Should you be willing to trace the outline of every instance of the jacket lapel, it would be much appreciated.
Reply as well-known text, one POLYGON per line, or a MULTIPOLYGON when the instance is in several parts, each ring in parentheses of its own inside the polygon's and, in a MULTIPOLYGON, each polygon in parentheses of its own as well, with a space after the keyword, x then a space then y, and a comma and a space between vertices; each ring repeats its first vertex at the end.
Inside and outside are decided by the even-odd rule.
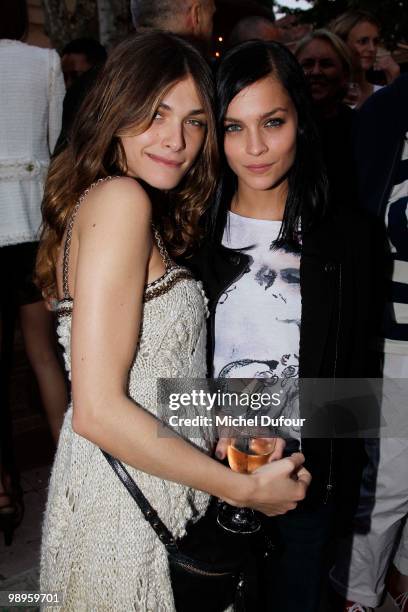
MULTIPOLYGON (((323 363, 328 336, 336 315, 341 277, 341 264, 324 256, 309 248, 309 241, 305 239, 302 251, 300 270, 300 281, 302 305, 302 311, 300 335, 299 376, 308 378, 317 377, 324 371, 329 376, 333 376, 335 367, 335 355, 333 355, 333 364, 323 363)), ((313 247, 316 247, 316 242, 313 242, 313 247)), ((336 327, 336 334, 338 321, 336 327)))

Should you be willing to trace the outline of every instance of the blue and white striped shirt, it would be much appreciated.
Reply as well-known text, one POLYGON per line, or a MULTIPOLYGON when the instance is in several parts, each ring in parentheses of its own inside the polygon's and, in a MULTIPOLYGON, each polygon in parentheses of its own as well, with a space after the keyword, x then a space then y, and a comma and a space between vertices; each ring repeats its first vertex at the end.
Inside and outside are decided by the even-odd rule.
POLYGON ((389 290, 385 334, 385 352, 403 354, 408 355, 408 131, 404 141, 401 159, 397 167, 392 191, 385 212, 385 218, 391 254, 393 260, 391 281, 389 290))

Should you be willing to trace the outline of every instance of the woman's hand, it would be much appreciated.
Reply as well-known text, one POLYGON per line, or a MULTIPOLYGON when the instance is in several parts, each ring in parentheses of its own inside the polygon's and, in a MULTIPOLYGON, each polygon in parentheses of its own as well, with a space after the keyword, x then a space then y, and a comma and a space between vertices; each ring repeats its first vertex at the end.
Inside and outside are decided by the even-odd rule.
POLYGON ((269 516, 281 515, 295 508, 298 502, 304 499, 311 480, 311 474, 303 467, 304 457, 302 453, 295 453, 288 457, 263 466, 250 475, 235 474, 246 479, 245 485, 241 479, 241 486, 236 499, 225 499, 228 503, 234 506, 245 506, 261 512, 269 516))
POLYGON ((382 70, 385 74, 387 84, 392 83, 400 74, 400 68, 391 55, 391 54, 379 56, 374 66, 375 70, 382 70))
POLYGON ((268 460, 268 464, 269 463, 273 461, 279 460, 283 457, 283 453, 286 446, 286 440, 278 437, 279 438, 275 438, 275 444, 274 449, 268 460))

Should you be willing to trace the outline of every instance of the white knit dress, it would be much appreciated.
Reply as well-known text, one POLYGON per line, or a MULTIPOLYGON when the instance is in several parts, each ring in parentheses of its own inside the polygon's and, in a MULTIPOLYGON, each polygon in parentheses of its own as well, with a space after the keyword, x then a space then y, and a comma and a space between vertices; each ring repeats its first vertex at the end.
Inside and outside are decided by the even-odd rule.
MULTIPOLYGON (((63 599, 62 611, 83 612, 166 612, 175 610, 168 570, 166 550, 123 485, 116 476, 97 446, 72 431, 72 409, 70 405, 66 415, 52 472, 43 528, 41 559, 41 591, 61 591, 63 599)), ((184 377, 197 378, 205 376, 205 323, 206 301, 201 287, 185 269, 171 262, 160 243, 167 270, 162 278, 146 287, 141 331, 135 359, 129 375, 128 394, 136 403, 156 415, 156 378, 184 377)), ((210 497, 206 494, 144 473, 127 466, 130 473, 175 537, 183 536, 187 522, 191 517, 204 515, 210 497)), ((70 341, 72 302, 64 286, 65 298, 58 306, 59 323, 58 334, 65 353, 66 368, 70 371, 70 341)), ((199 444, 209 450, 209 445, 203 441, 199 444)), ((166 444, 163 438, 158 443, 166 444)), ((55 609, 49 606, 45 610, 55 609)))

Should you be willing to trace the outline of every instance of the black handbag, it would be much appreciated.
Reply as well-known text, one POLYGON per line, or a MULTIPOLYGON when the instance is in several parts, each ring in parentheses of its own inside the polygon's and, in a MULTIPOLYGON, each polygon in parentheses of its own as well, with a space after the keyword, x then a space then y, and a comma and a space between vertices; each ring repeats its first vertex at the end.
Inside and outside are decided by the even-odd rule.
POLYGON ((167 550, 168 562, 176 612, 221 612, 232 604, 235 612, 249 612, 255 608, 248 603, 249 585, 254 590, 256 578, 251 570, 251 555, 247 546, 248 536, 238 536, 239 540, 234 539, 215 523, 216 503, 211 503, 208 511, 204 517, 187 528, 187 535, 177 541, 153 508, 121 462, 102 450, 105 457, 118 477, 136 502, 145 518, 153 529, 167 550))

